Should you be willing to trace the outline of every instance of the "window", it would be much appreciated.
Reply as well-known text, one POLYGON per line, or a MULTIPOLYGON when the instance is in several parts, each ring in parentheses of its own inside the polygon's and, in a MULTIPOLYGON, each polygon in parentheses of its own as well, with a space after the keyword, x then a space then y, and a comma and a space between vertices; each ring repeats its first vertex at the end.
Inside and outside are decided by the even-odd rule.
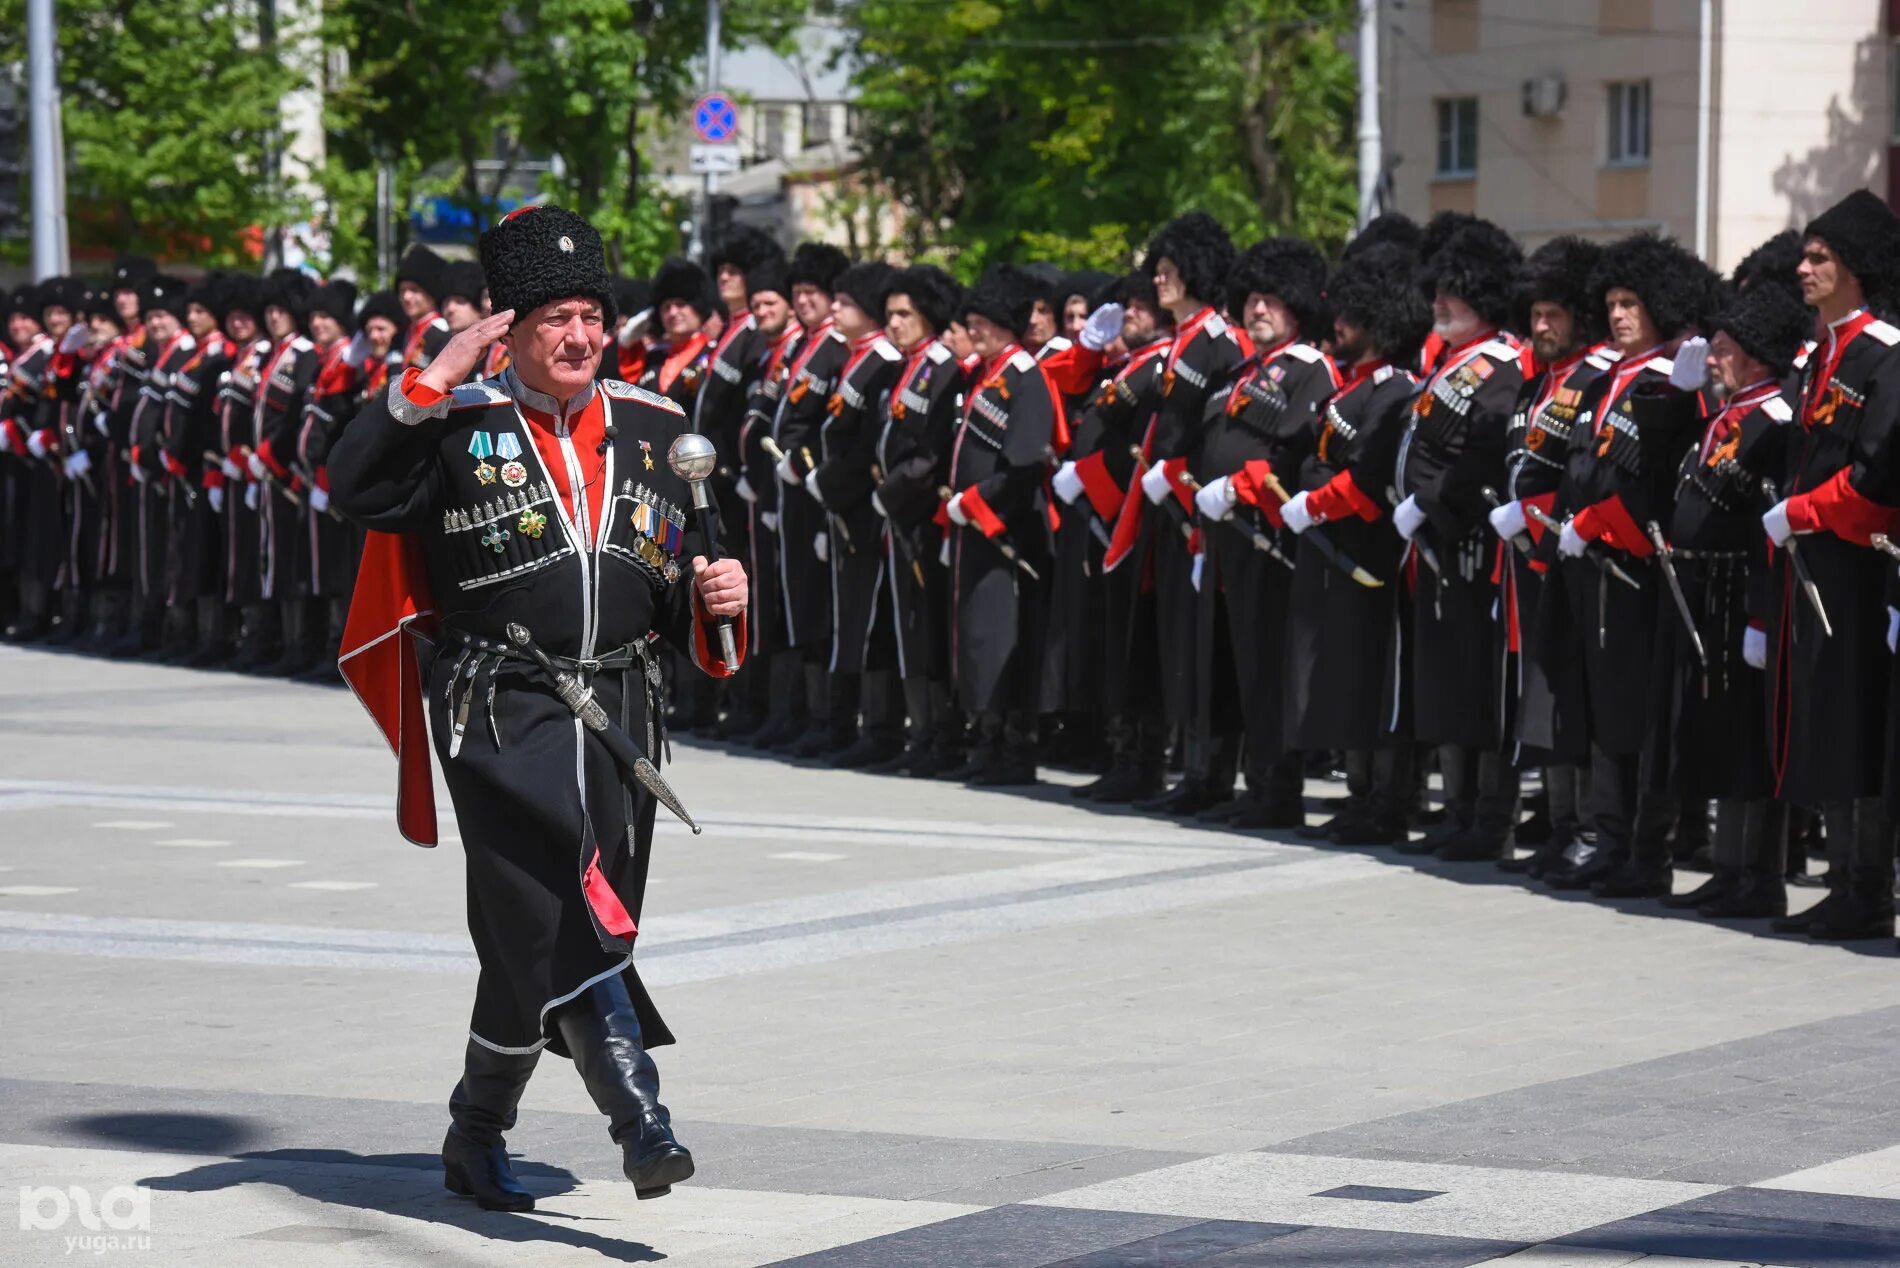
POLYGON ((807 102, 802 106, 803 148, 808 149, 828 143, 832 140, 832 119, 830 103, 807 102))
POLYGON ((1651 86, 1648 80, 1607 84, 1608 109, 1606 161, 1610 166, 1645 166, 1651 161, 1651 86))
POLYGON ((1477 168, 1477 130, 1478 102, 1476 98, 1439 99, 1437 105, 1437 167, 1435 175, 1439 178, 1468 178, 1476 175, 1477 168))
POLYGON ((769 105, 760 110, 758 127, 755 139, 754 161, 766 161, 784 157, 784 140, 786 121, 786 108, 778 105, 769 105))

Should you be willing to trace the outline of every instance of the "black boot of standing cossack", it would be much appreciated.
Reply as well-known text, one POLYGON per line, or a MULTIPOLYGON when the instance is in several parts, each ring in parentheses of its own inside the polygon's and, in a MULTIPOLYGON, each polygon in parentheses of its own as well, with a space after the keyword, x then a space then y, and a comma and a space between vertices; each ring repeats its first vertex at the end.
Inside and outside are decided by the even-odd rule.
POLYGON ((464 1075, 450 1097, 452 1123, 442 1147, 445 1187, 453 1193, 474 1198, 483 1209, 519 1212, 534 1210, 535 1196, 518 1182, 509 1164, 503 1134, 514 1127, 518 1102, 537 1064, 539 1053, 513 1054, 496 1052, 471 1038, 467 1046, 464 1075))

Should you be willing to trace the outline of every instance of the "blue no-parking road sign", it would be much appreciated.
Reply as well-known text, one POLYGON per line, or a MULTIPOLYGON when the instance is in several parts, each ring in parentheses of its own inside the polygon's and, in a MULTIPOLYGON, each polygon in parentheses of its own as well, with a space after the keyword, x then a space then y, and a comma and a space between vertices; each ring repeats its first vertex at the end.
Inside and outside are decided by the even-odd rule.
POLYGON ((696 133, 701 140, 708 143, 717 143, 731 140, 736 135, 738 119, 736 107, 731 98, 722 93, 708 93, 697 99, 693 111, 693 125, 696 133))

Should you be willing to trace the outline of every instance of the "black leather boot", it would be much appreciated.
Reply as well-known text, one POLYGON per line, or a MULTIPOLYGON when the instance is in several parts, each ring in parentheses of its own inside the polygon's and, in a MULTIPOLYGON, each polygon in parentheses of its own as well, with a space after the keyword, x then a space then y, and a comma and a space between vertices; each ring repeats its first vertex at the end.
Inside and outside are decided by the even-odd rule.
POLYGON ((644 1200, 666 1195, 673 1184, 684 1182, 694 1174, 693 1156, 673 1137, 669 1113, 659 1099, 657 1067, 642 1045, 639 1021, 622 978, 617 974, 591 987, 555 1014, 560 1033, 593 1100, 609 1121, 610 1136, 623 1150, 623 1172, 634 1185, 636 1198, 644 1200))
POLYGON ((467 1046, 464 1075, 450 1096, 451 1124, 442 1148, 445 1188, 458 1195, 473 1197, 483 1209, 520 1212, 534 1210, 535 1196, 518 1182, 509 1164, 503 1134, 515 1125, 517 1104, 537 1064, 539 1053, 505 1054, 496 1052, 471 1038, 467 1046))

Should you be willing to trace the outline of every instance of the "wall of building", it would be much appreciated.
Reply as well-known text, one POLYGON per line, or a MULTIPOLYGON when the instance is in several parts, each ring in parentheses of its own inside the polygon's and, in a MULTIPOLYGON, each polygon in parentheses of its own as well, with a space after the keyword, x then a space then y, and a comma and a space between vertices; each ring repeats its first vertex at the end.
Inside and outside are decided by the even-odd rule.
MULTIPOLYGON (((1603 239, 1650 227, 1692 244, 1696 238, 1699 0, 1591 0, 1560 6, 1541 0, 1429 0, 1386 9, 1383 120, 1397 206, 1418 218, 1443 210, 1467 210, 1498 221, 1531 245, 1566 231, 1603 239), (1650 81, 1650 159, 1646 165, 1608 163, 1609 83, 1650 81), (1478 99, 1477 171, 1467 179, 1437 175, 1437 101, 1466 95, 1478 99), (1524 82, 1548 74, 1562 77, 1564 105, 1551 117, 1533 117, 1524 110, 1524 82)), ((1887 193, 1890 57, 1882 20, 1886 0, 1717 0, 1709 254, 1725 270, 1757 242, 1861 185, 1887 193)))

